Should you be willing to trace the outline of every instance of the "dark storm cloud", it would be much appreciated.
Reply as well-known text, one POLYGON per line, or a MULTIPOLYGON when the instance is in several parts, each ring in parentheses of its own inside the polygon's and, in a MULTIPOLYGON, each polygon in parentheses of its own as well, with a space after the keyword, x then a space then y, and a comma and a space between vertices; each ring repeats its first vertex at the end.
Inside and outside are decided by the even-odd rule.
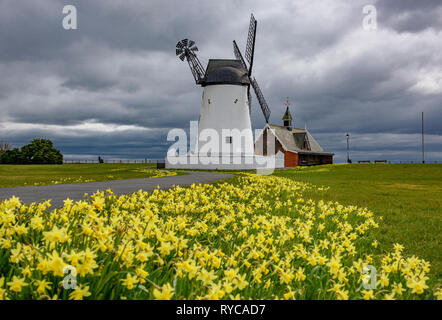
MULTIPOLYGON (((1 111, 0 140, 12 141, 17 147, 36 137, 50 137, 69 158, 100 155, 123 158, 163 157, 170 143, 165 140, 169 128, 188 128, 189 121, 198 119, 202 89, 195 85, 188 66, 175 57, 174 48, 177 41, 186 37, 196 40, 203 64, 210 58, 233 58, 231 40, 236 39, 244 51, 250 12, 258 18, 258 29, 254 73, 272 110, 271 122, 279 124, 285 108, 283 104, 287 96, 291 97, 296 127, 307 127, 326 150, 337 153, 336 160, 345 160, 345 132, 351 132, 355 155, 364 158, 384 155, 392 160, 417 158, 419 152, 420 112, 426 111, 426 132, 432 137, 427 146, 429 158, 441 161, 442 111, 442 9, 441 1, 381 0, 368 3, 364 0, 348 1, 239 1, 162 1, 122 0, 70 1, 48 0, 20 1, 5 0, 0 3, 0 104, 1 111), (74 4, 78 11, 78 30, 65 31, 62 27, 62 7, 67 4, 74 4), (362 8, 368 4, 375 4, 378 16, 378 30, 368 31, 362 29, 362 8)), ((265 122, 254 96, 251 118, 254 128, 262 128, 265 122)))
POLYGON ((0 125, 0 132, 2 132, 2 138, 7 141, 14 139, 14 148, 29 143, 29 137, 35 137, 48 138, 53 140, 55 146, 60 149, 67 158, 73 158, 77 159, 84 158, 79 155, 86 155, 85 158, 94 159, 99 155, 103 157, 125 159, 131 158, 144 159, 144 158, 157 159, 164 156, 164 150, 168 148, 167 135, 168 129, 162 128, 145 129, 138 127, 129 127, 114 131, 101 128, 92 128, 93 124, 89 127, 82 126, 78 127, 73 126, 69 127, 64 126, 64 131, 62 131, 63 127, 53 126, 47 126, 44 128, 40 128, 30 125, 21 125, 17 128, 10 124, 0 125))
POLYGON ((379 0, 375 3, 378 9, 380 23, 384 25, 392 28, 400 32, 417 32, 429 28, 442 29, 442 2, 438 0, 421 0, 417 1, 413 0, 379 0))

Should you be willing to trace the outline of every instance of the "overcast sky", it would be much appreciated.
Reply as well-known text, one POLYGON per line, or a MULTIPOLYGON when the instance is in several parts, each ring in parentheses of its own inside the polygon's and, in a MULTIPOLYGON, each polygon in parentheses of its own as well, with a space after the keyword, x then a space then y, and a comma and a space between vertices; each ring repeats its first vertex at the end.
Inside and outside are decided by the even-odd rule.
MULTIPOLYGON (((308 129, 326 151, 335 153, 335 163, 346 159, 346 132, 350 133, 351 151, 353 160, 378 159, 419 161, 421 156, 421 112, 425 111, 426 157, 429 161, 442 160, 442 0, 304 0, 282 1, 254 0, 250 1, 166 0, 81 0, 1 0, 0 8, 0 141, 9 141, 17 148, 37 137, 52 139, 67 159, 126 158, 163 158, 171 143, 165 139, 170 128, 188 128, 190 120, 198 120, 202 89, 195 84, 187 63, 180 61, 175 55, 175 45, 180 39, 189 38, 196 41, 203 65, 211 58, 233 58, 232 40, 236 39, 241 49, 245 49, 250 13, 254 14, 258 22, 254 66, 254 73, 272 112, 270 122, 279 125, 285 109, 283 104, 287 96, 291 98, 295 126, 308 129), (69 4, 77 8, 78 30, 66 30, 62 28, 63 6, 69 4), (363 29, 364 5, 374 5, 377 10, 377 30, 363 29)), ((252 123, 254 128, 263 128, 265 120, 254 96, 252 108, 252 123)))

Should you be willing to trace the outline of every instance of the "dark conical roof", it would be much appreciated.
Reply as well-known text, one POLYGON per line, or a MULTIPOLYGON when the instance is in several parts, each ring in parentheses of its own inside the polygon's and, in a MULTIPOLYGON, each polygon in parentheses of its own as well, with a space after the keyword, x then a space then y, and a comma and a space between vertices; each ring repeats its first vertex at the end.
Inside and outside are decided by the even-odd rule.
POLYGON ((249 85, 250 83, 247 71, 243 66, 239 60, 225 59, 210 59, 206 71, 206 76, 203 85, 226 84, 245 85, 249 85))
POLYGON ((293 119, 288 106, 287 107, 286 111, 282 119, 284 121, 292 121, 293 119))

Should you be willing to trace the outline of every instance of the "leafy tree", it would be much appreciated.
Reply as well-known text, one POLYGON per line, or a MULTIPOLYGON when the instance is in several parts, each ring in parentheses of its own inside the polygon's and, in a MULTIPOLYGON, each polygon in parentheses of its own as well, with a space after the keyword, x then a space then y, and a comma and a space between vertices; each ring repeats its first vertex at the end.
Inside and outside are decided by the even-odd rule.
POLYGON ((10 164, 63 164, 63 156, 60 151, 54 148, 52 141, 45 139, 34 139, 28 144, 19 149, 16 148, 5 152, 1 155, 0 160, 1 163, 10 164))
POLYGON ((0 163, 6 164, 10 164, 19 163, 20 154, 20 150, 16 148, 14 148, 15 149, 5 151, 1 154, 0 155, 0 163))

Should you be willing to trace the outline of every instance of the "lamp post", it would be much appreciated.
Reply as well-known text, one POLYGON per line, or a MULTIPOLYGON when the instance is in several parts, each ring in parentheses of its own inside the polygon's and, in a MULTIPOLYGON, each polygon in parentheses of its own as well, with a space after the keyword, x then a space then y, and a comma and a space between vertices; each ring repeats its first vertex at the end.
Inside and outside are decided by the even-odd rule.
POLYGON ((349 155, 349 138, 350 136, 347 132, 346 136, 347 140, 347 163, 351 163, 351 161, 349 155))
POLYGON ((422 112, 422 131, 421 135, 422 141, 422 164, 426 163, 425 162, 424 151, 424 112, 422 112))

